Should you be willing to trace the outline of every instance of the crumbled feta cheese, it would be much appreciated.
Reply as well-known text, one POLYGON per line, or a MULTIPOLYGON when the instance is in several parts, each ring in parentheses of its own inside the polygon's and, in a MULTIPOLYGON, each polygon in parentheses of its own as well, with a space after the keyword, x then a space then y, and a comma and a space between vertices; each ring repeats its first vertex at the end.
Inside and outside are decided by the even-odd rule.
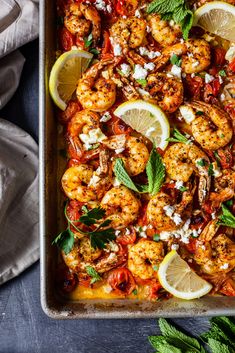
POLYGON ((143 227, 142 225, 142 230, 145 231, 147 230, 147 226, 145 224, 143 227))
POLYGON ((151 28, 148 26, 146 26, 146 30, 148 34, 149 33, 151 32, 151 28))
POLYGON ((189 243, 189 239, 193 234, 193 229, 189 229, 190 221, 190 219, 188 219, 184 224, 182 228, 172 231, 168 232, 164 231, 160 233, 160 239, 164 241, 168 241, 169 239, 174 237, 174 238, 178 239, 182 242, 187 244, 189 243))
POLYGON ((71 48, 71 50, 77 50, 79 48, 75 45, 74 44, 71 48))
POLYGON ((153 59, 160 56, 162 54, 158 51, 150 51, 145 47, 140 47, 139 50, 141 56, 146 56, 150 59, 153 59))
POLYGON ((95 144, 102 141, 107 138, 106 135, 104 135, 100 128, 96 128, 98 129, 93 129, 88 132, 88 134, 80 134, 79 136, 81 140, 84 144, 86 149, 89 149, 93 143, 94 144, 95 144))
POLYGON ((146 78, 148 73, 147 74, 147 70, 143 68, 140 64, 136 64, 138 65, 135 65, 134 71, 133 78, 137 80, 138 79, 144 79, 146 78))
POLYGON ((182 37, 180 40, 181 45, 182 44, 184 43, 184 39, 182 37))
POLYGON ((178 225, 182 223, 182 219, 180 215, 176 213, 175 212, 172 218, 175 224, 178 225))
POLYGON ((107 246, 109 247, 112 252, 118 252, 119 251, 119 247, 115 242, 111 241, 110 241, 107 246))
POLYGON ((107 260, 107 261, 110 260, 116 260, 117 256, 115 253, 111 252, 108 257, 107 260))
POLYGON ((171 73, 175 76, 181 79, 181 76, 182 68, 176 65, 173 65, 171 69, 171 73))
POLYGON ((105 122, 109 121, 112 117, 110 113, 109 112, 105 112, 102 116, 100 120, 100 122, 105 122))
POLYGON ((199 66, 200 62, 199 64, 199 61, 194 61, 196 62, 192 63, 192 67, 197 68, 195 67, 199 66))
POLYGON ((171 246, 171 250, 176 250, 176 252, 179 248, 179 245, 177 244, 172 244, 171 246))
POLYGON ((145 56, 147 56, 149 52, 147 48, 145 47, 140 47, 139 50, 141 56, 147 55, 145 56))
POLYGON ((120 181, 116 178, 114 178, 113 181, 113 186, 116 187, 120 186, 121 185, 120 181))
POLYGON ((211 75, 207 73, 205 75, 205 83, 209 83, 213 81, 214 80, 214 76, 211 75))
POLYGON ((162 231, 160 234, 160 240, 164 241, 168 241, 173 236, 172 233, 166 231, 162 231))
POLYGON ((152 127, 148 128, 145 134, 146 137, 150 137, 152 134, 152 133, 156 131, 156 128, 155 127, 152 127))
POLYGON ((216 178, 220 177, 222 174, 221 170, 218 166, 217 162, 213 162, 212 164, 213 170, 213 176, 216 178))
POLYGON ((220 96, 220 100, 223 101, 225 100, 225 94, 223 92, 220 96))
POLYGON ((117 236, 122 232, 120 230, 116 230, 115 232, 115 236, 117 236))
POLYGON ((174 26, 175 24, 174 20, 170 20, 169 23, 170 26, 174 26))
POLYGON ((118 154, 122 153, 125 149, 126 148, 118 148, 120 149, 115 149, 115 153, 118 154))
POLYGON ((197 230, 195 229, 193 229, 193 237, 195 238, 199 236, 199 234, 197 230))
POLYGON ((112 11, 112 6, 108 4, 106 7, 108 13, 111 13, 112 11))
POLYGON ((94 186, 102 179, 97 175, 95 174, 97 173, 93 173, 93 174, 88 184, 88 187, 93 186, 94 186))
POLYGON ((163 209, 165 212, 165 214, 169 217, 171 217, 173 214, 175 209, 174 206, 167 205, 163 207, 163 209))
POLYGON ((137 9, 135 12, 135 17, 140 18, 141 18, 141 14, 139 10, 137 9))
POLYGON ((214 211, 212 214, 211 212, 211 216, 213 220, 214 219, 216 218, 216 215, 214 211))
POLYGON ((223 80, 221 76, 219 74, 219 83, 222 84, 223 84, 223 80))
POLYGON ((195 118, 195 115, 193 109, 191 107, 184 105, 183 105, 179 107, 180 112, 182 116, 186 122, 186 123, 190 124, 195 118))
POLYGON ((131 69, 130 65, 123 63, 120 67, 122 72, 124 75, 124 76, 128 77, 130 75, 131 69))
POLYGON ((228 263, 224 263, 224 264, 220 266, 220 269, 224 269, 225 270, 229 268, 229 264, 228 263))
POLYGON ((121 44, 114 44, 113 47, 114 56, 118 56, 122 55, 122 49, 120 45, 121 44))
POLYGON ((108 285, 103 286, 103 289, 105 293, 110 294, 108 293, 112 292, 112 290, 113 290, 111 286, 107 284, 108 285))
POLYGON ((231 45, 227 52, 226 51, 225 59, 229 61, 230 63, 235 57, 235 44, 231 44, 231 45))
POLYGON ((195 73, 192 73, 191 76, 193 79, 195 77, 195 73))
POLYGON ((183 181, 179 181, 181 180, 177 181, 176 180, 175 187, 177 189, 181 189, 179 188, 183 187, 183 181))
POLYGON ((150 62, 151 63, 146 63, 144 64, 144 68, 147 70, 152 70, 150 71, 154 70, 155 66, 154 63, 150 62))
POLYGON ((139 236, 143 238, 147 238, 147 234, 143 231, 139 233, 139 236))
POLYGON ((141 88, 137 88, 138 92, 143 96, 150 96, 149 92, 141 88))
POLYGON ((98 10, 102 11, 106 10, 106 4, 104 0, 96 0, 95 5, 95 6, 97 9, 98 10))
POLYGON ((127 228, 125 233, 126 235, 130 235, 131 233, 129 229, 127 228))
POLYGON ((188 53, 187 55, 189 58, 193 57, 193 54, 192 53, 188 53))

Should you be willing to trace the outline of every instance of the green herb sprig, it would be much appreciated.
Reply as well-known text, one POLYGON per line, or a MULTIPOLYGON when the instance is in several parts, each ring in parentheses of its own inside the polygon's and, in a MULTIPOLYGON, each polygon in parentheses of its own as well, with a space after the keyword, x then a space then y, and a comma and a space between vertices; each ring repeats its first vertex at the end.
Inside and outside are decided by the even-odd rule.
POLYGON ((126 170, 123 162, 121 158, 116 159, 114 169, 114 173, 117 179, 124 185, 128 188, 136 192, 141 193, 149 193, 152 195, 156 194, 160 189, 165 178, 165 168, 163 164, 162 159, 159 153, 158 153, 154 147, 150 154, 150 156, 146 166, 146 172, 148 180, 148 185, 143 185, 135 184, 128 174, 126 170))
POLYGON ((74 243, 74 235, 70 228, 70 224, 79 232, 90 237, 91 242, 91 246, 95 249, 97 248, 101 249, 105 248, 107 242, 115 239, 115 230, 112 228, 106 228, 111 224, 111 220, 107 219, 100 224, 93 230, 89 231, 85 231, 77 227, 76 224, 78 222, 85 225, 89 227, 94 225, 105 216, 105 210, 100 207, 89 210, 84 206, 82 207, 83 215, 77 220, 73 221, 68 217, 66 209, 67 209, 67 203, 63 211, 68 222, 68 226, 66 230, 62 232, 53 240, 52 244, 55 244, 62 250, 67 254, 72 250, 74 243))
POLYGON ((173 20, 181 26, 183 37, 186 41, 188 38, 189 32, 192 26, 193 22, 193 12, 189 9, 185 0, 175 0, 171 1, 167 0, 153 0, 149 5, 147 8, 147 13, 157 13, 161 15, 163 20, 173 20))
POLYGON ((189 144, 192 142, 176 128, 174 128, 172 132, 172 136, 174 136, 169 138, 166 140, 169 142, 179 142, 187 144, 189 144))
POLYGON ((223 204, 222 205, 222 213, 218 218, 218 224, 225 226, 232 227, 230 228, 235 228, 235 217, 227 207, 223 204))
POLYGON ((95 269, 91 266, 86 266, 85 271, 86 269, 87 274, 91 277, 92 277, 91 282, 89 283, 94 284, 96 282, 100 281, 101 279, 102 281, 102 278, 95 269))
POLYGON ((176 66, 180 67, 182 62, 182 59, 180 58, 175 54, 173 54, 170 59, 170 61, 172 65, 176 65, 176 66))

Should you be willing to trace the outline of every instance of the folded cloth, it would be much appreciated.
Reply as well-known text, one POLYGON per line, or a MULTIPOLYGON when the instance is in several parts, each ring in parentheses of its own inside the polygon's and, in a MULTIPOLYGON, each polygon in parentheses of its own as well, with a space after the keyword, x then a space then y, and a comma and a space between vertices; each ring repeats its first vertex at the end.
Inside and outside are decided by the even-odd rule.
POLYGON ((36 261, 39 257, 38 220, 38 148, 36 143, 27 133, 6 120, 0 119, 0 245, 0 284, 12 278, 17 275, 36 261))
POLYGON ((15 50, 26 43, 34 39, 38 36, 38 0, 0 0, 0 58, 4 58, 0 60, 0 80, 1 84, 0 91, 0 109, 7 103, 14 93, 18 86, 19 81, 24 62, 24 56, 15 50))

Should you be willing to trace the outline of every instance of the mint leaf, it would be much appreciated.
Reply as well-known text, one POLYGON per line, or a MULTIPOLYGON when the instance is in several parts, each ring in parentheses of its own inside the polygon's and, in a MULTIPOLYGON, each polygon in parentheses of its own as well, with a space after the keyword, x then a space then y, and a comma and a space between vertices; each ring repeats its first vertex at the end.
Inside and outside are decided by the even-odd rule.
POLYGON ((189 10, 188 9, 184 18, 180 23, 183 35, 184 40, 187 40, 189 35, 189 32, 192 26, 193 22, 193 15, 192 11, 189 10))
POLYGON ((91 53, 95 55, 99 55, 100 53, 100 51, 99 50, 95 48, 92 48, 88 51, 91 53))
POLYGON ((181 59, 175 54, 173 54, 170 59, 171 64, 174 65, 178 66, 179 68, 181 65, 182 59, 181 59))
POLYGON ((235 336, 235 325, 234 321, 231 320, 231 318, 222 316, 220 317, 215 317, 211 319, 211 322, 215 323, 225 330, 229 333, 232 337, 235 336))
POLYGON ((212 353, 234 353, 234 350, 232 350, 226 345, 212 338, 209 338, 208 341, 208 345, 210 346, 212 353))
POLYGON ((221 214, 218 218, 218 224, 226 226, 233 228, 235 228, 235 217, 230 211, 223 203, 222 206, 222 216, 221 214))
POLYGON ((148 183, 149 187, 148 190, 151 195, 155 195, 160 189, 165 178, 165 168, 163 164, 162 159, 160 155, 156 150, 157 149, 153 148, 150 154, 150 156, 146 166, 146 171, 148 179, 148 183))
POLYGON ((188 144, 192 142, 191 141, 187 139, 185 135, 181 134, 179 130, 176 128, 174 128, 172 133, 173 135, 174 136, 167 139, 166 140, 170 142, 179 142, 188 144))
POLYGON ((165 337, 161 336, 150 336, 148 337, 149 341, 153 347, 154 348, 159 352, 164 353, 182 353, 182 350, 168 343, 165 337))
POLYGON ((173 1, 165 0, 154 0, 148 5, 147 9, 147 13, 158 12, 156 13, 163 14, 171 12, 172 12, 180 5, 184 3, 184 0, 177 0, 173 1))
POLYGON ((178 330, 167 322, 165 319, 160 318, 159 321, 159 326, 162 333, 167 340, 167 342, 183 350, 182 351, 182 352, 187 351, 185 352, 198 353, 206 353, 204 349, 201 345, 197 339, 187 335, 178 330))
POLYGON ((96 270, 91 266, 86 266, 85 269, 87 273, 91 278, 92 276, 92 279, 90 283, 92 284, 98 281, 102 280, 102 276, 101 278, 100 276, 96 270))
POLYGON ((61 250, 63 250, 66 255, 72 250, 74 243, 74 235, 72 231, 68 228, 66 230, 62 232, 53 240, 52 245, 56 244, 61 250))

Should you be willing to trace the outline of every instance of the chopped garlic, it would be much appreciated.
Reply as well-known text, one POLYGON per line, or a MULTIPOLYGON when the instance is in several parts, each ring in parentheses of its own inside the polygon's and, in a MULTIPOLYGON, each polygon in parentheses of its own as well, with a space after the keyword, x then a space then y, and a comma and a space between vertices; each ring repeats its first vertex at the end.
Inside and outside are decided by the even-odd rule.
POLYGON ((175 224, 178 225, 182 223, 182 219, 180 215, 176 213, 175 212, 172 218, 175 224))

